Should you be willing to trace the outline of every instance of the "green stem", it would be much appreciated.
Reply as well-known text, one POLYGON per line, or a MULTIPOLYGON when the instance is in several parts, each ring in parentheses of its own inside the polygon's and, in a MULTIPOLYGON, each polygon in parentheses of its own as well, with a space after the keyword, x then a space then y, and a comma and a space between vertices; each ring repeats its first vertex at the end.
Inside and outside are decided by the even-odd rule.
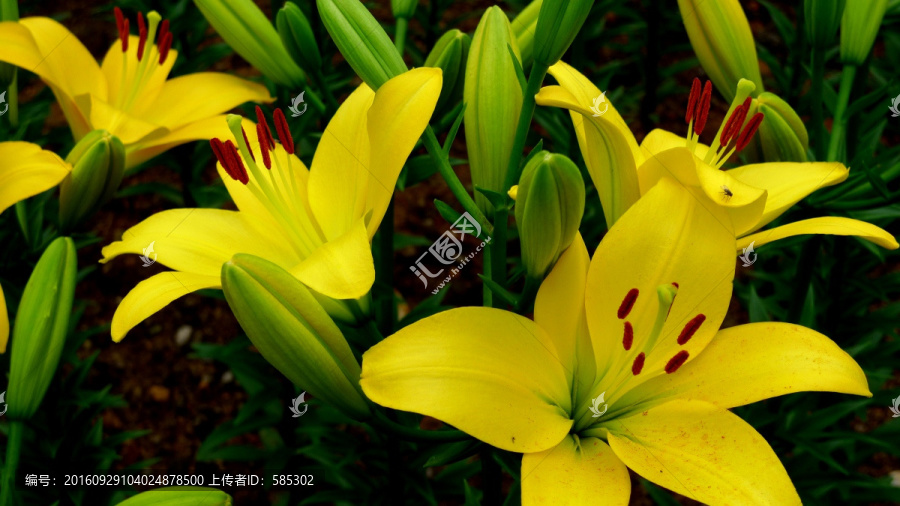
MULTIPOLYGON (((483 269, 483 276, 488 279, 491 279, 492 271, 491 265, 492 263, 492 247, 484 248, 483 269)), ((493 307, 493 292, 486 283, 482 283, 483 293, 483 307, 493 307)))
POLYGON ((331 88, 326 84, 326 80, 320 68, 312 70, 310 75, 317 88, 324 91, 324 95, 329 108, 330 108, 332 113, 337 111, 339 105, 335 97, 331 88))
POLYGON ((844 139, 847 120, 844 116, 848 105, 853 83, 857 69, 855 65, 848 64, 844 66, 835 112, 830 141, 827 156, 827 161, 840 161, 841 154, 845 139, 844 139))
POLYGON ((814 236, 803 245, 795 272, 793 287, 794 285, 793 295, 786 320, 789 323, 799 323, 800 318, 814 271, 814 269, 821 245, 821 236, 814 236))
POLYGON ((407 18, 396 18, 395 23, 395 45, 402 58, 404 52, 406 35, 407 31, 408 22, 407 18))
POLYGON ((376 272, 377 283, 376 285, 378 292, 376 299, 378 305, 376 315, 379 330, 383 336, 392 334, 395 322, 396 313, 394 305, 393 282, 393 256, 394 250, 393 246, 394 226, 394 202, 393 196, 379 227, 378 252, 378 262, 376 272))
POLYGON ((480 224, 482 228, 489 235, 493 237, 493 228, 486 216, 477 206, 460 181, 453 170, 431 126, 426 127, 424 138, 426 149, 438 165, 438 170, 453 194, 461 204, 464 209, 480 224))
MULTIPOLYGON (((507 229, 509 209, 506 207, 494 208, 494 231, 492 235, 492 241, 489 248, 491 250, 490 261, 490 279, 502 287, 506 289, 506 277, 507 271, 506 267, 507 259, 507 229)), ((498 297, 492 299, 493 303, 493 307, 502 307, 504 304, 502 298, 498 297)))
POLYGON ((24 434, 24 422, 17 420, 10 421, 5 465, 3 469, 3 482, 2 491, 0 491, 0 506, 13 506, 13 495, 15 487, 15 476, 18 465, 24 434))
POLYGON ((517 126, 515 138, 508 165, 503 190, 505 191, 510 188, 518 181, 520 174, 520 164, 527 135, 533 116, 535 105, 535 97, 550 67, 534 62, 531 69, 525 92, 517 126))
POLYGON ((8 120, 13 128, 17 128, 19 123, 18 104, 17 69, 13 68, 13 78, 8 90, 7 98, 8 106, 8 120))
POLYGON ((405 426, 391 420, 385 415, 379 411, 375 411, 375 416, 366 421, 372 426, 404 439, 423 442, 449 442, 464 441, 471 438, 464 432, 457 430, 448 430, 426 431, 405 426))
POLYGON ((536 295, 541 284, 541 279, 538 279, 527 276, 525 281, 525 285, 522 293, 521 294, 516 308, 519 313, 527 313, 531 312, 536 295))
POLYGON ((824 126, 824 111, 822 99, 824 84, 825 54, 824 50, 813 46, 812 51, 812 65, 811 100, 810 105, 812 113, 812 134, 814 137, 814 150, 817 161, 824 161, 826 153, 826 145, 825 145, 827 133, 824 126))

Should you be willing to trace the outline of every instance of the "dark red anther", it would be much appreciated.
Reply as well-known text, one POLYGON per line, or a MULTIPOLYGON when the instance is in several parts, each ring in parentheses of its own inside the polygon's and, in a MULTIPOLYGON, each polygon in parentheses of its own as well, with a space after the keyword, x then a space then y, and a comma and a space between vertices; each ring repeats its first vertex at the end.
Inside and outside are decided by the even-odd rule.
POLYGON ((673 282, 671 283, 676 289, 681 287, 679 285, 677 282, 673 282))
POLYGON ((230 171, 228 168, 227 170, 233 179, 240 181, 244 185, 248 184, 249 180, 246 170, 242 162, 237 148, 231 140, 229 140, 224 143, 224 150, 230 166, 230 171))
POLYGON ((695 114, 694 131, 696 135, 701 135, 707 121, 710 107, 712 89, 712 85, 711 81, 707 80, 704 86, 703 91, 697 106, 697 110, 695 114))
POLYGON ((258 123, 256 127, 260 148, 262 155, 264 165, 267 169, 271 169, 271 160, 269 152, 269 148, 268 143, 265 132, 265 128, 262 123, 258 123))
POLYGON ((158 39, 160 42, 164 39, 166 34, 169 33, 169 20, 164 20, 161 22, 160 31, 159 29, 158 39))
POLYGON ((764 118, 764 114, 757 112, 750 120, 736 141, 736 151, 739 152, 743 150, 748 144, 757 131, 764 118))
POLYGON ((120 39, 122 42, 122 47, 123 53, 127 52, 128 48, 129 39, 130 33, 129 20, 124 18, 123 28, 120 34, 120 39))
POLYGON ((139 41, 138 51, 137 55, 139 61, 142 59, 143 53, 146 43, 148 34, 145 22, 142 13, 138 12, 139 41))
POLYGON ((720 140, 721 145, 726 146, 738 133, 743 125, 751 103, 751 98, 747 97, 745 101, 733 111, 731 115, 727 121, 722 133, 720 140))
POLYGON ((255 163, 255 156, 250 145, 249 140, 243 128, 244 127, 241 127, 243 138, 244 140, 251 157, 251 158, 255 163))
POLYGON ((693 81, 691 91, 689 97, 689 101, 686 112, 685 117, 685 123, 690 124, 691 119, 693 119, 698 99, 700 98, 701 90, 701 83, 699 79, 695 77, 693 81))
POLYGON ((225 168, 227 173, 227 168, 226 157, 225 159, 223 144, 220 139, 216 138, 210 139, 210 145, 213 152, 216 158, 221 165, 225 168))
POLYGON ((682 330, 677 340, 679 345, 683 345, 688 342, 700 327, 705 320, 705 315, 699 314, 689 321, 682 330))
POLYGON ((629 321, 624 322, 624 327, 623 346, 626 351, 630 350, 632 346, 633 342, 633 326, 629 321))
POLYGON ((289 154, 294 154, 294 146, 293 141, 285 116, 280 108, 276 108, 273 117, 277 133, 280 141, 284 147, 285 151, 289 154))
POLYGON ((162 65, 166 60, 172 45, 173 40, 173 36, 171 32, 167 32, 164 37, 160 40, 159 47, 158 46, 160 56, 159 60, 159 64, 162 65))
POLYGON ((683 350, 679 351, 672 359, 671 358, 665 367, 665 371, 667 374, 671 374, 675 372, 685 363, 689 356, 689 352, 683 350))
POLYGON ((639 294, 639 290, 635 288, 629 290, 622 302, 618 310, 617 315, 619 319, 624 319, 629 314, 632 309, 639 294))
POLYGON ((128 37, 128 26, 127 21, 124 17, 123 13, 119 7, 115 7, 114 12, 118 34, 123 48, 123 52, 127 51, 128 37))
POLYGON ((257 120, 258 125, 262 125, 266 137, 267 145, 270 151, 274 151, 275 147, 275 143, 270 129, 265 116, 261 108, 257 105, 255 109, 257 120))
POLYGON ((645 359, 645 355, 643 351, 634 359, 632 366, 632 372, 635 377, 641 372, 644 365, 645 359))

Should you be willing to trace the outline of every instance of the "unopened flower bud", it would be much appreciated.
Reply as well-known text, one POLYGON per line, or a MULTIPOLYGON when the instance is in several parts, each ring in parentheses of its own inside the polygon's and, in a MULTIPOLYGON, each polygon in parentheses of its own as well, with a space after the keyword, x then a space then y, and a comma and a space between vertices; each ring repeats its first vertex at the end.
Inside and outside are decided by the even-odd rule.
POLYGON ((542 0, 534 0, 522 10, 511 23, 511 27, 515 36, 520 52, 521 60, 523 68, 529 67, 533 60, 533 54, 535 35, 537 24, 538 15, 541 9, 542 4, 542 0))
POLYGON ((846 0, 804 0, 804 16, 806 36, 811 45, 816 48, 823 49, 832 44, 841 20, 846 0))
POLYGON ((854 4, 844 9, 841 22, 840 41, 840 55, 842 63, 860 66, 866 59, 873 46, 888 4, 888 0, 855 0, 854 4))
POLYGON ((409 20, 413 17, 419 0, 391 0, 392 11, 394 18, 401 18, 409 20))
POLYGON ((543 0, 537 22, 534 40, 534 61, 549 67, 560 60, 575 38, 587 18, 593 4, 593 0, 543 0))
POLYGON ((764 121, 760 124, 758 137, 763 153, 763 157, 766 162, 803 162, 807 161, 808 135, 805 125, 799 116, 789 104, 773 93, 763 91, 755 101, 759 112, 764 114, 764 121))
POLYGON ((84 219, 90 216, 106 202, 110 200, 118 189, 124 175, 126 154, 124 145, 117 137, 104 130, 94 130, 81 139, 67 156, 66 161, 72 166, 72 170, 60 184, 59 215, 60 228, 64 231, 70 230, 84 219))
POLYGON ((441 110, 449 104, 455 104, 461 97, 464 86, 466 63, 471 42, 470 37, 459 30, 453 29, 444 34, 437 42, 425 62, 423 66, 441 68, 443 75, 443 85, 436 109, 441 110))
POLYGON ((277 14, 276 23, 278 33, 285 49, 299 66, 312 72, 321 67, 322 63, 320 51, 310 23, 301 9, 292 2, 286 2, 277 14))
POLYGON ((145 491, 135 495, 118 504, 118 506, 157 506, 161 505, 176 506, 180 505, 201 506, 229 506, 233 505, 231 496, 221 490, 205 487, 179 487, 164 487, 145 491))

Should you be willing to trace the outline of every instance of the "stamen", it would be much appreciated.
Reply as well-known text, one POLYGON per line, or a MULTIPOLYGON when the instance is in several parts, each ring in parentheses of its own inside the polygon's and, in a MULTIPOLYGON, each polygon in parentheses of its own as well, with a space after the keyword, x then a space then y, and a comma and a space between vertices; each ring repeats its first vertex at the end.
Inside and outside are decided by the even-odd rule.
POLYGON ((670 284, 676 288, 676 289, 681 287, 679 285, 677 282, 673 282, 670 284))
POLYGON ((688 104, 685 116, 685 123, 689 123, 694 118, 694 114, 697 102, 700 97, 701 91, 701 83, 699 79, 695 77, 693 81, 688 104))
POLYGON ((685 363, 689 356, 689 354, 686 350, 682 350, 671 359, 669 361, 665 367, 665 371, 667 374, 671 374, 675 372, 685 363))
MULTIPOLYGON (((173 40, 173 36, 171 32, 167 32, 161 36, 159 45, 158 49, 160 54, 159 63, 161 66, 165 61, 170 51, 173 40)), ((167 23, 168 21, 164 22, 167 23)))
POLYGON ((124 18, 124 15, 119 7, 115 7, 114 11, 118 33, 121 43, 123 52, 127 52, 128 43, 129 29, 128 20, 124 18))
POLYGON ((163 41, 165 37, 169 32, 169 20, 163 20, 161 24, 160 29, 158 35, 158 39, 161 43, 163 41))
POLYGON ((217 138, 210 139, 210 145, 215 157, 222 166, 228 171, 226 159, 224 153, 223 144, 221 140, 217 138))
POLYGON ((142 13, 138 12, 139 39, 139 43, 137 56, 139 61, 141 61, 143 54, 148 35, 146 25, 142 13))
POLYGON ((697 105, 697 111, 695 114, 694 133, 699 136, 703 130, 707 121, 710 107, 712 89, 712 85, 711 81, 707 80, 703 88, 703 92, 697 105))
POLYGON ((639 290, 636 288, 632 288, 626 295, 621 304, 618 310, 617 315, 619 319, 624 319, 629 314, 632 309, 639 294, 639 290))
POLYGON ((263 123, 258 123, 256 128, 264 165, 267 169, 271 169, 271 160, 269 152, 269 148, 268 143, 264 129, 263 123))
POLYGON ((737 107, 733 112, 726 123, 721 135, 720 141, 723 146, 727 146, 732 138, 736 137, 744 122, 750 106, 751 98, 747 97, 743 104, 737 107))
POLYGON ((276 108, 274 113, 273 118, 278 136, 285 150, 289 155, 294 153, 294 146, 292 137, 285 117, 282 110, 280 108, 276 108))
POLYGON ((275 143, 270 129, 265 116, 261 108, 257 105, 255 109, 256 113, 257 121, 258 125, 262 125, 266 136, 266 139, 269 150, 274 151, 275 149, 275 143))
POLYGON ((747 125, 741 133, 739 138, 737 140, 736 147, 736 151, 739 152, 745 148, 755 134, 764 118, 764 114, 757 112, 750 120, 747 125))
POLYGON ((255 162, 255 156, 249 143, 249 141, 245 131, 244 131, 243 127, 241 127, 241 131, 243 136, 244 141, 246 145, 252 160, 255 162))
POLYGON ((224 143, 224 150, 231 166, 230 175, 236 180, 240 181, 242 184, 247 185, 249 181, 246 169, 242 162, 236 146, 230 139, 224 143))
POLYGON ((634 337, 633 332, 633 326, 629 321, 624 322, 624 327, 623 346, 626 351, 630 350, 632 346, 634 337))
POLYGON ((689 321, 682 330, 677 340, 679 345, 683 345, 687 343, 700 327, 705 320, 705 315, 699 314, 689 321))
POLYGON ((645 359, 645 353, 641 352, 634 360, 632 366, 632 373, 635 377, 641 372, 644 365, 645 359))

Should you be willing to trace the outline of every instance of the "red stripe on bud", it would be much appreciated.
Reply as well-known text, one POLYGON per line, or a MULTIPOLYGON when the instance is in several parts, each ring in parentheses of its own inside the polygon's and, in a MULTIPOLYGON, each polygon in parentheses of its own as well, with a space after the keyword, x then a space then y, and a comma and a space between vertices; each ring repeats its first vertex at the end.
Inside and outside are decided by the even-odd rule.
POLYGON ((752 117, 747 125, 741 133, 737 140, 736 147, 737 152, 742 151, 748 144, 757 131, 764 118, 764 114, 758 112, 752 117))
POLYGON ((627 293, 620 306, 618 310, 617 315, 619 319, 624 319, 629 314, 632 309, 639 294, 639 289, 633 288, 627 293))
POLYGON ((244 127, 241 127, 243 138, 244 140, 251 157, 251 158, 255 163, 255 156, 250 145, 249 140, 243 128, 244 127))
POLYGON ((146 25, 142 13, 138 11, 139 42, 138 51, 137 56, 139 61, 141 61, 145 47, 148 35, 146 25))
POLYGON ((264 164, 267 169, 271 169, 271 160, 269 152, 269 148, 266 134, 265 133, 263 123, 258 123, 256 127, 257 135, 264 164))
POLYGON ((667 374, 671 374, 675 372, 685 363, 689 356, 689 352, 683 350, 678 353, 669 361, 665 367, 665 371, 667 374))
POLYGON ((632 346, 634 337, 633 332, 633 326, 629 321, 624 322, 624 327, 623 346, 626 351, 630 350, 632 346))
POLYGON ((711 81, 707 80, 704 86, 703 91, 697 106, 697 110, 695 116, 694 131, 696 135, 701 135, 707 121, 711 101, 712 85, 711 81))
POLYGON ((688 104, 685 116, 685 121, 688 125, 694 116, 695 111, 697 102, 700 97, 701 91, 701 83, 699 79, 695 77, 693 81, 688 104))
POLYGON ((699 314, 689 321, 682 330, 677 340, 679 345, 683 345, 689 341, 700 327, 705 320, 705 315, 699 314))
POLYGON ((255 109, 257 120, 258 125, 262 125, 266 137, 267 145, 269 150, 274 151, 275 147, 275 142, 265 116, 261 108, 257 105, 255 109))
POLYGON ((273 117, 277 134, 280 141, 284 147, 285 151, 289 154, 294 154, 294 146, 293 141, 285 116, 280 108, 276 108, 273 117))
POLYGON ((644 365, 645 359, 645 355, 642 351, 635 359, 632 365, 632 372, 635 377, 641 372, 644 365))

